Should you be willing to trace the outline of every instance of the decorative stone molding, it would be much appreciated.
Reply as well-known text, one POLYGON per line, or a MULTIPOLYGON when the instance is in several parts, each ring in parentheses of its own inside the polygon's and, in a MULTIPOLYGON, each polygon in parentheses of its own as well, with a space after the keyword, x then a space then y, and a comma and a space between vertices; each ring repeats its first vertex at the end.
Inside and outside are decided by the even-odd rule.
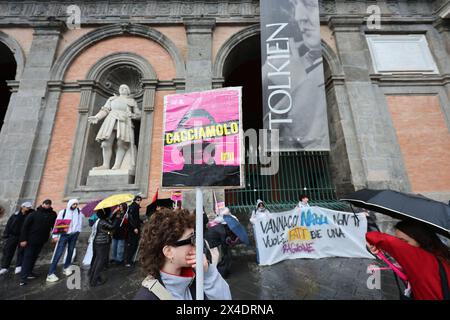
POLYGON ((350 16, 331 16, 328 22, 328 25, 333 32, 359 32, 361 29, 364 23, 364 19, 362 17, 350 16))
POLYGON ((140 98, 143 94, 142 79, 145 77, 151 79, 156 79, 157 75, 145 59, 133 53, 127 52, 119 52, 105 57, 99 60, 91 70, 86 78, 92 80, 96 79, 105 89, 107 94, 110 96, 118 92, 118 88, 122 83, 126 83, 130 87, 132 96, 135 98, 140 98), (105 70, 113 70, 106 73, 105 75, 105 70), (133 82, 138 78, 139 82, 133 82), (126 78, 130 76, 134 76, 129 79, 126 78))
POLYGON ((260 25, 256 24, 242 30, 238 32, 228 39, 221 47, 218 51, 213 65, 213 82, 217 84, 223 82, 223 74, 222 74, 226 59, 230 53, 240 42, 244 41, 249 38, 260 35, 260 25))
POLYGON ((176 78, 181 79, 185 79, 185 64, 181 54, 175 44, 170 39, 160 32, 152 28, 146 26, 133 24, 127 24, 126 28, 121 25, 115 24, 115 25, 99 28, 83 36, 74 43, 69 46, 59 58, 56 62, 52 70, 52 80, 62 80, 67 69, 78 54, 91 45, 106 38, 126 33, 132 35, 148 38, 162 46, 170 55, 174 62, 176 70, 176 78))
POLYGON ((185 25, 187 35, 188 34, 211 34, 216 24, 216 20, 213 18, 194 17, 196 18, 184 18, 183 21, 184 26, 185 25))
POLYGON ((375 73, 439 73, 438 69, 432 55, 425 35, 409 35, 366 35, 369 51, 371 55, 373 66, 375 73))
POLYGON ((86 185, 87 173, 94 164, 95 158, 91 157, 100 146, 95 141, 95 132, 99 129, 89 125, 87 120, 88 116, 95 114, 102 103, 113 94, 117 94, 116 87, 122 83, 134 87, 134 96, 141 110, 141 117, 137 134, 138 148, 136 163, 136 175, 132 181, 117 183, 113 186, 116 190, 146 194, 148 189, 148 183, 150 156, 152 141, 153 115, 155 91, 158 84, 156 73, 150 64, 142 57, 133 53, 125 52, 119 52, 107 56, 99 60, 89 71, 85 80, 77 81, 80 91, 80 98, 78 123, 70 165, 65 187, 64 198, 78 197, 85 201, 105 196, 112 188, 107 184, 95 187, 86 185), (110 86, 105 85, 104 81, 112 81, 110 86))
MULTIPOLYGON (((213 16, 226 20, 231 18, 250 17, 257 17, 259 14, 259 0, 253 0, 237 1, 220 0, 210 1, 206 0, 202 1, 173 1, 160 0, 146 1, 142 0, 132 1, 123 1, 118 3, 114 1, 90 1, 84 0, 76 3, 81 8, 81 23, 109 23, 123 19, 128 17, 132 17, 143 20, 159 20, 169 22, 179 20, 184 17, 207 16, 213 16)), ((17 1, 10 3, 0 3, 0 9, 4 18, 18 18, 24 22, 31 20, 28 17, 35 19, 50 16, 64 21, 67 17, 66 8, 74 2, 68 1, 66 5, 63 0, 56 3, 52 1, 32 1, 25 3, 17 1)))
POLYGON ((14 80, 6 80, 7 84, 7 86, 8 86, 11 93, 16 93, 18 91, 20 83, 20 81, 14 80))
POLYGON ((450 84, 450 74, 439 75, 429 74, 431 75, 417 74, 389 75, 371 74, 370 78, 372 82, 380 87, 396 87, 400 88, 409 87, 443 87, 450 84))
MULTIPOLYGON (((260 12, 260 5, 258 0, 206 0, 200 1, 158 0, 141 0, 116 2, 111 0, 95 1, 76 1, 81 10, 81 24, 105 24, 121 22, 125 19, 133 19, 134 22, 141 23, 155 22, 160 23, 180 23, 184 17, 214 17, 219 23, 232 21, 239 22, 252 21, 257 23, 260 12)), ((444 0, 319 0, 321 16, 349 14, 367 16, 367 7, 371 5, 379 5, 383 15, 409 16, 413 15, 422 16, 426 15, 430 16, 440 12, 447 2, 444 0)), ((47 0, 48 1, 6 1, 0 2, 1 24, 13 23, 18 24, 34 24, 38 20, 45 21, 46 17, 56 20, 65 21, 67 17, 66 9, 70 5, 75 4, 71 1, 60 1, 56 2, 47 0)))
MULTIPOLYGON (((213 69, 213 87, 217 88, 221 87, 224 80, 223 77, 223 71, 225 63, 227 58, 231 52, 238 44, 247 39, 256 36, 260 35, 260 25, 253 25, 238 32, 231 37, 222 45, 217 54, 214 62, 213 69)), ((327 43, 322 40, 321 42, 322 52, 325 59, 329 65, 332 74, 338 76, 343 75, 343 70, 340 62, 338 57, 331 47, 327 43)))

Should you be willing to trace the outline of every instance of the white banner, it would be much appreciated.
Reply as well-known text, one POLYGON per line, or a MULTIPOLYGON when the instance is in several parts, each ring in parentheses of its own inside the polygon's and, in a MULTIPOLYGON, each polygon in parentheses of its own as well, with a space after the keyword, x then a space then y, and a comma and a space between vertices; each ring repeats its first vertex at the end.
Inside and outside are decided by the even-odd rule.
POLYGON ((260 265, 271 265, 286 259, 338 257, 369 258, 374 258, 366 249, 365 235, 367 230, 367 218, 363 215, 331 210, 319 207, 310 207, 301 209, 297 208, 287 212, 274 213, 269 217, 258 218, 254 226, 255 235, 260 265))

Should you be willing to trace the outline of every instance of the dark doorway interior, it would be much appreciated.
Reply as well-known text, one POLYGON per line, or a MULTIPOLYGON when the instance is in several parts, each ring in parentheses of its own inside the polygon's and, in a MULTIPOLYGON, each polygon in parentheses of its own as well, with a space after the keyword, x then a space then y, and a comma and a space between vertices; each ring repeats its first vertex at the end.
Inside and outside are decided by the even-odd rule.
POLYGON ((242 98, 243 120, 243 127, 244 131, 251 128, 258 130, 263 128, 262 97, 260 38, 259 36, 254 36, 242 42, 234 48, 226 60, 224 68, 224 76, 225 80, 224 87, 235 86, 243 86, 242 98))
POLYGON ((13 54, 7 46, 0 42, 0 97, 0 131, 2 127, 11 95, 6 80, 15 80, 16 69, 17 65, 13 54))

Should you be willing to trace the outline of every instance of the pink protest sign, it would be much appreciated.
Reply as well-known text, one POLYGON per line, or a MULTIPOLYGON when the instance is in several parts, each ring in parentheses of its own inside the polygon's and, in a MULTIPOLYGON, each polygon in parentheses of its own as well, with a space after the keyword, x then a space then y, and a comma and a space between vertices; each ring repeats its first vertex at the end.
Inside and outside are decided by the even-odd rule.
POLYGON ((241 87, 231 87, 222 89, 181 94, 167 95, 164 100, 164 130, 162 186, 167 188, 174 187, 180 188, 197 187, 243 187, 243 173, 241 169, 242 135, 241 102, 241 87))
POLYGON ((173 191, 171 195, 171 199, 176 202, 178 201, 182 201, 183 199, 182 191, 173 191))

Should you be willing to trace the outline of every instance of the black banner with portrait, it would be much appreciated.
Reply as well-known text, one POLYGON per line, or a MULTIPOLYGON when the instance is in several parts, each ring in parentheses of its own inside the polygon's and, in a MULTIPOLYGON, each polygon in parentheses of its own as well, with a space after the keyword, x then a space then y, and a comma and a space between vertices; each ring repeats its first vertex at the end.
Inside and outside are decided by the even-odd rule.
POLYGON ((270 130, 279 129, 280 140, 279 151, 295 151, 299 150, 316 151, 330 151, 322 54, 320 32, 320 20, 318 0, 263 0, 261 4, 261 38, 262 72, 264 115, 264 128, 270 130))

